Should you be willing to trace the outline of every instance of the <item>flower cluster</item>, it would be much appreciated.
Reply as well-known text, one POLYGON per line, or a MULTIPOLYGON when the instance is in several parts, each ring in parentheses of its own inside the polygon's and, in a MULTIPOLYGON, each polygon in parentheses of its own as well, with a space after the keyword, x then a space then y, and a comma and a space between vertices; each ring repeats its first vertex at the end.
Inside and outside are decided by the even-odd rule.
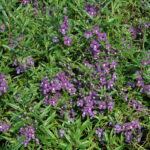
POLYGON ((143 66, 147 66, 150 65, 150 54, 148 52, 147 58, 146 56, 143 60, 142 58, 142 64, 143 66))
POLYGON ((85 38, 88 39, 92 37, 93 35, 92 31, 87 30, 84 34, 85 38))
POLYGON ((129 32, 130 30, 131 35, 135 38, 136 38, 139 32, 139 28, 135 27, 130 27, 129 32))
POLYGON ((27 147, 29 142, 32 140, 35 140, 36 141, 36 145, 39 145, 39 139, 35 137, 35 129, 33 124, 29 126, 24 126, 20 128, 20 136, 17 138, 19 139, 24 136, 25 136, 25 140, 21 143, 26 147, 27 147))
POLYGON ((95 132, 98 137, 98 138, 100 142, 104 140, 104 137, 105 133, 104 129, 98 128, 95 132))
POLYGON ((97 103, 97 95, 96 97, 92 95, 88 95, 90 96, 87 96, 83 98, 77 100, 77 105, 78 107, 82 107, 81 112, 82 110, 82 117, 88 116, 88 115, 92 117, 99 112, 104 112, 102 111, 107 110, 112 111, 113 107, 114 107, 115 103, 111 101, 107 103, 108 102, 102 101, 98 101, 97 103), (97 108, 98 106, 99 110, 97 112, 97 108))
POLYGON ((136 100, 132 100, 130 103, 130 107, 137 110, 137 112, 141 112, 145 110, 146 108, 136 100))
POLYGON ((69 23, 68 16, 64 16, 64 23, 60 25, 60 27, 59 32, 63 34, 64 36, 66 34, 69 27, 69 23))
POLYGON ((76 92, 76 87, 75 89, 74 84, 72 84, 67 75, 67 73, 63 72, 61 73, 56 76, 55 76, 54 80, 50 81, 48 81, 48 77, 46 77, 42 80, 41 85, 42 90, 43 88, 43 93, 45 96, 45 100, 46 104, 51 104, 52 106, 56 106, 57 100, 58 102, 58 97, 59 97, 62 95, 60 94, 63 89, 68 91, 70 95, 74 95, 76 92), (54 97, 50 97, 52 98, 48 97, 51 95, 49 94, 54 94, 54 97))
POLYGON ((140 142, 142 136, 141 127, 138 121, 136 121, 138 120, 126 123, 123 125, 116 124, 114 127, 114 132, 118 134, 118 133, 123 132, 125 136, 126 140, 124 140, 128 143, 132 143, 130 142, 133 141, 140 142))
POLYGON ((22 61, 17 60, 19 59, 15 59, 13 63, 13 66, 17 68, 16 69, 17 74, 19 74, 25 72, 26 72, 26 70, 33 68, 34 64, 33 59, 34 58, 30 57, 25 59, 22 61))
POLYGON ((20 34, 20 36, 18 38, 14 39, 13 40, 13 35, 9 35, 9 39, 10 39, 9 41, 10 45, 9 43, 10 48, 13 48, 18 44, 19 47, 19 42, 24 38, 24 34, 20 34))
POLYGON ((108 110, 112 111, 113 107, 114 107, 115 103, 111 101, 109 103, 108 101, 108 105, 106 102, 102 101, 101 101, 97 103, 99 104, 98 105, 100 110, 104 110, 108 109, 108 110))
POLYGON ((136 79, 136 85, 141 88, 140 91, 143 92, 147 93, 148 96, 150 93, 150 85, 148 85, 144 84, 144 81, 142 77, 142 72, 141 71, 137 71, 136 73, 138 76, 136 79))
POLYGON ((95 75, 96 78, 100 80, 100 87, 104 87, 105 86, 109 89, 113 88, 115 85, 115 81, 117 78, 117 74, 113 71, 116 70, 117 63, 115 62, 117 61, 111 61, 113 62, 109 63, 108 62, 103 64, 99 63, 96 64, 97 70, 96 74, 95 75))
POLYGON ((99 47, 100 47, 99 43, 95 40, 92 40, 91 44, 90 45, 90 46, 92 49, 94 53, 100 52, 99 51, 99 47))
MULTIPOLYGON (((92 31, 88 30, 85 31, 84 35, 86 39, 88 39, 94 36, 95 34, 96 39, 94 39, 91 41, 90 48, 91 48, 93 53, 96 54, 99 52, 100 52, 100 43, 98 42, 103 42, 101 41, 107 42, 107 38, 106 33, 104 33, 100 32, 99 27, 100 26, 96 25, 94 26, 92 31)), ((109 51, 110 49, 110 44, 106 43, 106 46, 109 51)))
MULTIPOLYGON (((67 33, 69 26, 69 21, 68 16, 64 16, 64 23, 59 25, 61 26, 60 27, 59 32, 63 35, 65 35, 67 33)), ((64 45, 71 46, 71 42, 72 40, 69 36, 65 36, 63 37, 64 43, 64 45)), ((59 40, 55 38, 55 40, 54 39, 53 37, 53 41, 58 41, 59 40)))
POLYGON ((2 74, 0 76, 0 95, 1 97, 2 93, 6 93, 7 91, 8 86, 6 82, 6 75, 2 74))
POLYGON ((19 1, 23 4, 29 4, 30 2, 30 0, 21 0, 19 1))
POLYGON ((4 32, 6 28, 5 24, 2 24, 0 27, 0 31, 3 32, 4 32))
POLYGON ((0 123, 0 131, 3 132, 8 132, 9 129, 11 125, 11 123, 1 122, 0 123))
POLYGON ((92 17, 93 17, 98 14, 98 7, 95 5, 93 5, 89 2, 88 1, 85 5, 85 9, 88 14, 92 17))
POLYGON ((137 71, 136 73, 138 76, 138 78, 136 78, 136 83, 137 81, 136 85, 140 87, 141 87, 141 92, 144 87, 144 84, 142 76, 142 72, 141 71, 137 71))
POLYGON ((82 117, 88 116, 88 115, 92 117, 94 115, 98 113, 96 112, 98 111, 94 110, 96 106, 96 101, 94 100, 93 99, 91 95, 87 96, 82 99, 79 99, 77 102, 77 106, 84 107, 81 109, 82 113, 82 117))
POLYGON ((72 39, 70 37, 66 36, 62 39, 64 39, 64 44, 68 46, 71 46, 72 39))

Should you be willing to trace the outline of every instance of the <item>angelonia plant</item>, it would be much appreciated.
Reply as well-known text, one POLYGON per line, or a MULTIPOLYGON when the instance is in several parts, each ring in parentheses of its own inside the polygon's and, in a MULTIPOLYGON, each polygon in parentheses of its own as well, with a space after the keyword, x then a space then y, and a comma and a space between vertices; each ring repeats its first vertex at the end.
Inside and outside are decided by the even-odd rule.
POLYGON ((150 15, 149 2, 145 0, 136 1, 132 0, 121 1, 99 0, 66 0, 62 1, 54 0, 1 0, 0 5, 0 106, 0 150, 104 150, 148 150, 150 147, 150 64, 150 46, 149 42, 150 32, 150 15))

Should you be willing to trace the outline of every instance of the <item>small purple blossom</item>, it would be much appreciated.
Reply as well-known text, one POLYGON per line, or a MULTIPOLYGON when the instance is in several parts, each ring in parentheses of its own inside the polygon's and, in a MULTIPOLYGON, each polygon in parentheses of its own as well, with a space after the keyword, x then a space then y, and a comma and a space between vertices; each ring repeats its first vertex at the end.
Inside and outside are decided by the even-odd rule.
POLYGON ((132 100, 130 103, 130 107, 136 110, 138 111, 136 112, 141 112, 145 110, 146 108, 136 100, 132 100))
POLYGON ((64 39, 64 44, 68 46, 71 46, 72 39, 67 36, 66 36, 62 39, 64 39))
POLYGON ((59 42, 59 40, 57 36, 55 36, 52 38, 52 42, 55 43, 59 42))
POLYGON ((5 24, 2 24, 0 27, 0 31, 3 32, 4 32, 6 28, 5 24))
POLYGON ((99 52, 99 47, 100 47, 99 43, 95 40, 92 40, 92 44, 91 42, 90 47, 92 48, 93 52, 99 52))
POLYGON ((65 135, 65 131, 63 130, 59 130, 59 134, 61 138, 62 137, 65 135))
POLYGON ((98 34, 99 32, 99 26, 97 25, 93 27, 93 33, 98 34))
POLYGON ((114 87, 115 84, 113 80, 109 80, 108 82, 107 80, 107 85, 108 89, 112 89, 110 88, 114 87))
POLYGON ((8 132, 11 125, 11 123, 1 122, 0 123, 0 132, 8 132))
POLYGON ((134 38, 136 38, 139 32, 139 28, 135 27, 130 27, 129 30, 131 34, 134 38))
POLYGON ((92 5, 92 4, 88 2, 87 4, 86 2, 85 9, 90 16, 93 17, 96 15, 97 15, 98 11, 97 12, 97 7, 92 5))
POLYGON ((118 124, 117 123, 114 127, 114 132, 116 133, 120 133, 122 130, 122 126, 118 124))
POLYGON ((45 102, 46 104, 50 104, 51 106, 55 107, 58 101, 58 98, 56 97, 52 97, 48 99, 45 97, 45 102))
POLYGON ((115 104, 114 102, 109 102, 108 105, 108 110, 112 111, 113 108, 115 104))
POLYGON ((107 40, 106 33, 97 32, 99 33, 97 33, 98 37, 98 40, 101 41, 105 41, 106 43, 107 40))
POLYGON ((92 37, 93 36, 91 31, 86 31, 84 34, 85 38, 88 39, 92 37))
POLYGON ((6 93, 8 88, 8 86, 6 82, 6 75, 2 74, 0 76, 0 96, 4 93, 6 93))
POLYGON ((67 8, 66 7, 63 9, 63 13, 66 13, 67 12, 67 8))
POLYGON ((69 27, 65 24, 61 24, 60 27, 62 29, 59 29, 59 33, 60 31, 63 35, 67 33, 66 32, 68 28, 69 27))
POLYGON ((26 5, 27 4, 31 3, 30 2, 30 0, 20 0, 21 3, 26 5))
POLYGON ((98 102, 99 109, 101 110, 105 110, 107 108, 106 103, 107 102, 98 102))
POLYGON ((98 128, 95 132, 100 142, 101 141, 104 139, 104 133, 105 135, 104 129, 98 128))

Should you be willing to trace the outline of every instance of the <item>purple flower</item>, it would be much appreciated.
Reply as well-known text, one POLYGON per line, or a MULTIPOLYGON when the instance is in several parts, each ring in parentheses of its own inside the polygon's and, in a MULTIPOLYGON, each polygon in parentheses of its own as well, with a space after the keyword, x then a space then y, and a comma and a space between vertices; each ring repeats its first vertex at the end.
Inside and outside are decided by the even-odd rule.
POLYGON ((10 48, 14 48, 16 45, 16 43, 12 40, 10 40, 10 46, 9 44, 10 48))
POLYGON ((118 64, 114 61, 113 60, 111 64, 110 65, 111 70, 112 69, 116 69, 116 66, 118 64))
POLYGON ((129 87, 134 88, 135 86, 134 82, 128 82, 127 85, 129 87))
POLYGON ((83 99, 79 99, 77 102, 77 106, 81 106, 81 108, 84 104, 84 100, 83 99))
POLYGON ((93 52, 99 52, 99 49, 98 49, 100 45, 99 44, 97 41, 93 40, 91 44, 90 45, 90 46, 93 50, 93 52))
POLYGON ((150 23, 144 23, 145 28, 149 28, 150 27, 150 23))
POLYGON ((144 87, 144 84, 143 79, 144 78, 140 77, 136 79, 137 83, 136 84, 137 86, 144 87))
POLYGON ((64 17, 64 21, 67 27, 69 26, 69 21, 68 16, 65 15, 64 17))
POLYGON ((132 100, 129 104, 130 104, 130 107, 137 110, 137 112, 141 112, 145 110, 146 108, 136 100, 132 100))
POLYGON ((68 89, 68 90, 70 94, 70 95, 74 95, 76 93, 76 89, 73 87, 71 88, 68 89))
POLYGON ((9 129, 11 125, 11 123, 1 122, 0 123, 0 132, 8 132, 9 129))
POLYGON ((66 32, 68 28, 69 27, 65 24, 62 24, 60 25, 61 29, 59 29, 59 33, 60 31, 63 35, 67 33, 66 32))
POLYGON ((64 44, 68 46, 71 46, 71 43, 72 39, 67 36, 65 36, 64 39, 64 44))
POLYGON ((34 0, 33 6, 36 8, 38 8, 38 0, 34 0))
POLYGON ((30 2, 30 0, 20 0, 21 3, 25 4, 29 4, 30 2))
POLYGON ((107 85, 108 89, 112 88, 115 84, 113 80, 109 80, 108 82, 107 80, 107 85))
POLYGON ((108 105, 108 110, 112 111, 113 108, 115 104, 113 103, 115 102, 109 102, 108 105))
POLYGON ((65 35, 68 29, 69 25, 69 23, 68 16, 64 16, 64 23, 60 25, 60 27, 59 32, 60 32, 64 35, 65 35))
POLYGON ((18 59, 15 59, 12 65, 13 66, 17 67, 16 68, 17 75, 18 74, 22 73, 29 69, 32 69, 34 65, 34 62, 32 57, 29 57, 23 60, 21 61, 23 62, 19 62, 18 59))
POLYGON ((136 27, 130 27, 129 30, 131 34, 134 38, 136 38, 139 31, 140 30, 136 27))
POLYGON ((52 98, 47 99, 49 100, 45 99, 46 104, 50 104, 51 106, 55 107, 58 101, 58 98, 56 97, 50 97, 52 98))
POLYGON ((91 31, 86 31, 84 34, 85 38, 88 39, 93 36, 91 31))
POLYGON ((8 86, 6 82, 6 75, 2 74, 0 76, 0 96, 4 93, 6 93, 8 88, 8 86))
POLYGON ((144 86, 144 90, 147 94, 150 93, 150 83, 149 85, 146 85, 144 86))
POLYGON ((97 8, 96 7, 91 5, 92 4, 88 2, 87 4, 86 2, 85 9, 90 16, 93 17, 96 15, 97 15, 98 11, 97 13, 97 8))
POLYGON ((67 8, 65 7, 63 10, 64 14, 65 13, 67 12, 67 8))
POLYGON ((104 138, 104 134, 105 134, 103 129, 99 128, 95 131, 95 132, 99 139, 99 141, 102 141, 104 138))
POLYGON ((142 62, 143 66, 146 66, 150 64, 150 60, 143 60, 142 62))
POLYGON ((131 143, 131 139, 133 138, 133 133, 130 131, 126 131, 124 134, 126 138, 126 140, 124 140, 128 143, 131 143))
POLYGON ((65 131, 63 130, 59 130, 59 134, 61 138, 62 137, 65 135, 65 131))
POLYGON ((114 132, 116 133, 120 133, 122 130, 122 126, 118 124, 117 123, 114 127, 114 132))
POLYGON ((110 50, 111 46, 111 44, 106 44, 106 49, 109 50, 110 50))
POLYGON ((107 33, 103 33, 99 32, 97 33, 98 37, 98 40, 101 41, 107 41, 106 34, 107 33))
POLYGON ((40 143, 38 138, 35 139, 36 143, 36 145, 37 147, 40 143))
POLYGON ((97 25, 93 27, 93 33, 98 34, 99 32, 99 26, 97 25))
POLYGON ((101 110, 105 110, 107 107, 106 106, 106 102, 98 102, 99 109, 101 110))
POLYGON ((0 31, 3 32, 4 32, 6 28, 5 24, 2 24, 0 27, 0 31))
POLYGON ((57 43, 59 40, 57 36, 54 36, 52 39, 53 44, 54 43, 57 43))

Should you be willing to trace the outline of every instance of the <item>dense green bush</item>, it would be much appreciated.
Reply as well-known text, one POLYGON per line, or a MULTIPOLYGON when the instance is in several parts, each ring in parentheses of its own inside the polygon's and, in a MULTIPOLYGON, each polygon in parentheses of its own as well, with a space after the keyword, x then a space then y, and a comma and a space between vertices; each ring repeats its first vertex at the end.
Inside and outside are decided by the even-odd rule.
POLYGON ((150 3, 146 0, 61 0, 1 0, 0 3, 0 150, 87 150, 148 150, 150 147, 150 119, 149 115, 150 101, 150 38, 150 3))

